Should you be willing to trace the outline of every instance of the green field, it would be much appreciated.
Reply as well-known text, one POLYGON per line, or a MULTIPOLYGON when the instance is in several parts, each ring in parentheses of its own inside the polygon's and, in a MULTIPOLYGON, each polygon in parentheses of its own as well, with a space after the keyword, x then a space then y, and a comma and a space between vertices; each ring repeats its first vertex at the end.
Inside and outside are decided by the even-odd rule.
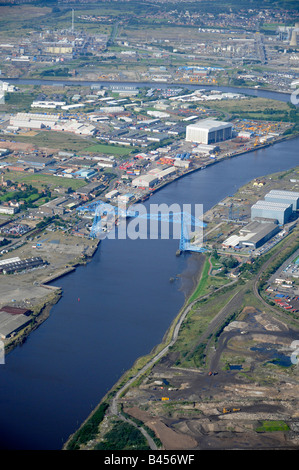
POLYGON ((206 107, 230 114, 232 117, 236 117, 237 115, 242 118, 269 120, 281 120, 286 121, 288 120, 293 121, 289 114, 291 110, 287 103, 265 98, 255 97, 246 99, 238 100, 210 101, 206 107))
POLYGON ((94 153, 101 153, 119 156, 125 156, 131 153, 132 149, 131 148, 121 147, 111 145, 103 144, 96 144, 91 146, 84 149, 85 152, 94 153))
POLYGON ((22 172, 16 172, 10 171, 7 175, 12 181, 16 182, 20 182, 30 184, 38 189, 41 189, 47 187, 51 190, 52 189, 59 186, 66 188, 71 187, 74 191, 82 186, 86 185, 86 181, 84 180, 65 178, 56 176, 39 174, 31 174, 29 175, 22 172))
MULTIPOLYGON (((48 131, 41 131, 34 135, 28 136, 24 135, 20 136, 17 135, 9 138, 17 142, 29 143, 33 146, 42 147, 55 150, 67 151, 77 153, 83 152, 88 153, 99 153, 118 156, 124 156, 128 155, 133 151, 132 147, 123 147, 115 145, 104 144, 100 144, 93 138, 85 138, 64 132, 48 131)), ((8 135, 6 140, 9 140, 8 135)))
POLYGON ((263 421, 261 426, 260 426, 255 430, 258 432, 266 432, 283 431, 287 431, 289 430, 289 426, 283 421, 277 420, 273 421, 263 421))
POLYGON ((58 149, 62 151, 69 151, 74 152, 83 151, 88 145, 93 143, 95 139, 89 139, 77 136, 73 134, 69 134, 65 132, 45 131, 40 131, 36 135, 27 137, 28 136, 14 136, 10 139, 18 142, 29 143, 33 146, 44 147, 50 149, 58 149))
POLYGON ((217 268, 224 266, 220 263, 217 263, 216 261, 212 256, 210 260, 207 256, 202 272, 201 277, 197 286, 197 287, 191 296, 188 302, 191 302, 202 296, 211 292, 211 289, 215 289, 221 287, 229 282, 228 278, 221 275, 222 274, 212 276, 209 274, 210 268, 217 266, 217 268), (211 261, 212 267, 210 264, 211 261))

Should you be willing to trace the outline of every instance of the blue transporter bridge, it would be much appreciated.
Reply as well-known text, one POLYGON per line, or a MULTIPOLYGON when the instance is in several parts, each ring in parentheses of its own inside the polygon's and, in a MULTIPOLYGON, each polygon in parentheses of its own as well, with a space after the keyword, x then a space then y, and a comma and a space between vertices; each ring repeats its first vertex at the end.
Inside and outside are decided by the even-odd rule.
POLYGON ((137 210, 138 205, 133 205, 129 208, 120 208, 100 201, 96 201, 79 207, 76 211, 81 212, 88 212, 94 215, 93 223, 90 232, 90 238, 96 238, 101 239, 107 237, 107 230, 114 228, 121 219, 137 218, 172 224, 180 228, 179 252, 202 252, 206 251, 203 245, 203 228, 207 225, 196 217, 192 215, 187 211, 168 212, 164 213, 151 211, 144 213, 137 210), (103 223, 105 219, 105 228, 103 223))

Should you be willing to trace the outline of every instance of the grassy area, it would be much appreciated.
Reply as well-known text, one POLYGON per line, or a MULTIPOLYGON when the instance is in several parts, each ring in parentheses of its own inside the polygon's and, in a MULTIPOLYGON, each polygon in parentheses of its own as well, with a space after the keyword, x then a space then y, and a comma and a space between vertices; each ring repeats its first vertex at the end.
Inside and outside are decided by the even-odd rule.
POLYGON ((145 438, 142 434, 141 431, 134 426, 128 423, 118 420, 113 423, 114 424, 113 428, 105 435, 105 439, 101 442, 95 446, 95 450, 149 450, 149 447, 145 438))
POLYGON ((98 431, 98 427, 104 418, 105 412, 108 406, 104 401, 93 414, 89 420, 74 434, 70 440, 67 446, 67 450, 78 450, 81 444, 86 444, 87 442, 95 437, 98 431))
POLYGON ((256 427, 256 432, 264 432, 283 431, 287 431, 289 430, 289 426, 283 421, 277 420, 273 420, 275 421, 264 421, 263 420, 262 425, 257 428, 256 427))
POLYGON ((52 8, 44 6, 18 5, 5 6, 1 5, 0 8, 0 34, 6 37, 8 36, 15 37, 24 34, 23 28, 26 28, 27 22, 31 25, 32 30, 32 22, 38 22, 47 17, 51 14, 52 8))
POLYGON ((248 98, 240 100, 218 101, 210 101, 207 107, 218 111, 225 112, 232 115, 233 117, 237 115, 244 118, 271 120, 288 120, 289 118, 290 108, 287 103, 265 98, 256 97, 252 98, 248 98))
POLYGON ((188 302, 191 302, 204 295, 207 294, 213 290, 223 286, 231 281, 226 277, 220 274, 212 276, 209 273, 210 269, 214 268, 214 267, 218 268, 224 266, 218 262, 212 257, 206 257, 201 277, 197 286, 197 287, 191 296, 188 302))
POLYGON ((23 88, 22 91, 10 93, 6 93, 5 98, 5 104, 0 106, 0 110, 3 110, 13 112, 31 112, 31 106, 32 102, 36 99, 37 93, 27 90, 23 88))
POLYGON ((211 321, 222 309, 236 293, 240 286, 236 285, 234 288, 226 289, 224 292, 220 293, 211 294, 208 300, 202 300, 195 304, 183 323, 177 340, 175 345, 170 349, 178 354, 176 365, 183 367, 204 367, 206 342, 198 344, 199 337, 204 333, 211 321))
POLYGON ((76 152, 83 151, 89 143, 92 143, 96 140, 92 139, 87 139, 73 134, 69 134, 65 132, 46 131, 42 131, 33 136, 28 137, 24 136, 14 136, 10 139, 18 142, 29 143, 33 146, 43 147, 51 149, 58 149, 62 151, 69 151, 76 152))
POLYGON ((38 189, 41 189, 47 187, 51 190, 52 189, 59 186, 66 188, 70 187, 75 190, 86 184, 85 180, 73 179, 68 178, 64 178, 56 176, 39 174, 25 174, 22 172, 13 172, 11 171, 5 175, 10 179, 15 182, 20 182, 30 184, 38 189))
POLYGON ((193 301, 197 298, 201 296, 205 292, 205 288, 208 280, 210 265, 209 259, 210 258, 206 257, 200 280, 196 289, 189 299, 189 303, 193 301))
POLYGON ((84 149, 85 152, 94 153, 101 153, 119 156, 125 156, 129 154, 132 150, 131 148, 121 147, 111 145, 103 144, 95 144, 84 149))

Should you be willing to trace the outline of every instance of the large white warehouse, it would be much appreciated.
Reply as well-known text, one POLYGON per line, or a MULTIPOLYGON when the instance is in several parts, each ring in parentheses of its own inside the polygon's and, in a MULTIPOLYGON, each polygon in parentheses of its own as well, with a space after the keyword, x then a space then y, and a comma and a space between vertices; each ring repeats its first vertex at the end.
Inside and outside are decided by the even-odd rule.
POLYGON ((299 208, 299 192, 288 191, 280 190, 272 190, 267 194, 265 196, 265 200, 267 201, 280 202, 288 203, 292 205, 292 207, 293 211, 297 211, 299 208))
POLYGON ((158 182, 158 178, 156 176, 148 174, 144 175, 142 175, 132 180, 132 186, 135 187, 145 187, 149 188, 150 187, 158 182))
POLYGON ((256 220, 256 218, 272 219, 277 220, 279 224, 284 224, 288 221, 292 214, 292 205, 289 203, 285 203, 269 201, 265 201, 259 200, 251 208, 251 220, 256 220))
POLYGON ((229 139, 232 137, 232 123, 225 122, 209 119, 204 119, 191 124, 186 127, 186 141, 195 142, 205 144, 211 144, 229 139))

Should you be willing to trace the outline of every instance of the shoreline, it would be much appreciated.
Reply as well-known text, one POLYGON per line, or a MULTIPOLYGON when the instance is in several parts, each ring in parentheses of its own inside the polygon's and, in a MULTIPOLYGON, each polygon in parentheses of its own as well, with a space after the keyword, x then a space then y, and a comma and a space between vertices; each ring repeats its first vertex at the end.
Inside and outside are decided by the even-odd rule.
MULTIPOLYGON (((135 203, 141 202, 144 197, 149 198, 150 194, 154 194, 170 184, 188 175, 214 165, 231 158, 236 158, 242 155, 266 148, 281 142, 299 137, 299 134, 295 135, 290 135, 279 138, 273 142, 268 143, 257 146, 257 148, 249 150, 243 150, 234 154, 224 156, 218 160, 214 160, 205 164, 204 167, 193 168, 178 176, 162 183, 156 188, 146 195, 136 200, 135 203)), ((50 316, 52 309, 64 294, 59 286, 55 287, 53 285, 53 290, 60 291, 60 295, 56 302, 53 303, 52 299, 49 300, 45 299, 38 313, 34 316, 33 320, 35 320, 32 326, 25 328, 25 332, 21 330, 21 332, 14 337, 11 341, 7 340, 7 352, 11 351, 20 344, 19 337, 23 338, 22 342, 26 341, 27 337, 50 316), (46 315, 42 315, 44 311, 48 311, 46 315)), ((49 278, 41 281, 40 284, 52 290, 52 286, 46 285, 49 283, 59 279, 68 274, 75 271, 78 266, 91 262, 96 251, 102 240, 99 239, 93 252, 84 259, 81 263, 77 263, 53 275, 49 278)), ((181 252, 177 251, 176 255, 181 255, 181 252)), ((192 292, 189 295, 191 298, 192 292)))
MULTIPOLYGON (((204 298, 208 298, 210 294, 205 294, 191 301, 193 295, 197 289, 197 285, 200 280, 202 275, 205 257, 201 262, 197 260, 197 271, 191 276, 194 287, 185 294, 185 299, 183 304, 173 319, 163 335, 161 342, 155 345, 149 353, 136 358, 131 367, 124 372, 115 383, 102 398, 82 423, 68 438, 62 446, 61 450, 68 450, 67 447, 77 433, 89 420, 98 409, 102 405, 106 403, 108 406, 107 414, 111 416, 113 413, 117 418, 121 413, 117 411, 117 399, 136 381, 161 359, 170 346, 176 341, 175 335, 178 335, 182 324, 187 314, 195 303, 204 298), (109 409, 114 410, 109 412, 109 409)), ((226 289, 232 284, 238 283, 238 279, 234 279, 229 283, 218 288, 214 293, 218 290, 226 289)), ((218 202, 203 214, 204 216, 214 209, 220 203, 218 202)), ((203 253, 199 253, 191 252, 191 256, 199 256, 207 256, 203 253)), ((243 186, 243 185, 238 188, 238 192, 243 186)), ((182 272, 179 276, 183 276, 182 272)))
POLYGON ((123 80, 93 80, 81 78, 79 79, 64 77, 52 77, 54 78, 49 77, 46 79, 41 78, 15 77, 4 77, 3 80, 18 81, 32 81, 51 82, 56 82, 64 84, 69 83, 71 87, 73 85, 88 86, 92 84, 118 84, 135 85, 139 87, 148 85, 153 87, 164 86, 162 87, 175 86, 179 87, 184 86, 194 88, 202 87, 221 88, 232 88, 237 90, 244 89, 255 91, 259 91, 291 96, 292 91, 284 91, 267 88, 244 86, 218 84, 194 84, 187 82, 179 82, 168 80, 170 81, 154 81, 152 82, 148 80, 143 81, 141 80, 137 81, 123 80))
POLYGON ((279 143, 289 140, 295 139, 299 137, 299 133, 295 134, 297 135, 292 135, 282 136, 274 141, 267 143, 258 145, 254 148, 248 150, 242 150, 233 154, 223 156, 219 159, 214 159, 209 162, 205 163, 202 167, 193 168, 184 172, 183 174, 179 175, 161 183, 157 188, 153 188, 149 193, 136 200, 136 202, 140 202, 145 197, 150 197, 151 194, 154 194, 168 185, 186 176, 195 172, 200 171, 221 162, 229 159, 238 157, 242 155, 264 149, 279 143))

